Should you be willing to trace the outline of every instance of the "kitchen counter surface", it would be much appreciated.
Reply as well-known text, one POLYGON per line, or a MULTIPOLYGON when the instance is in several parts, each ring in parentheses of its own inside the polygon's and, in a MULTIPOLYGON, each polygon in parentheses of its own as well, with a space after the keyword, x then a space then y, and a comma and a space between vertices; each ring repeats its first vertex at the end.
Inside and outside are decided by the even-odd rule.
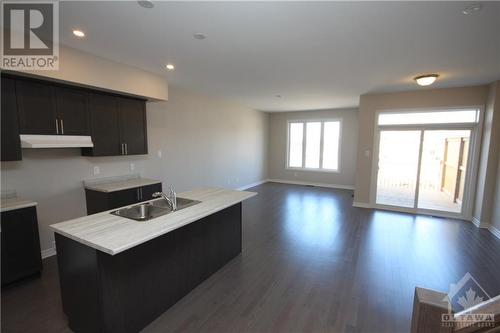
POLYGON ((71 220, 51 225, 51 229, 55 232, 108 254, 114 255, 174 230, 236 204, 258 194, 254 192, 232 190, 217 188, 203 188, 177 194, 179 197, 202 201, 201 203, 145 222, 141 222, 109 214, 110 211, 100 213, 71 220))
POLYGON ((4 212, 19 209, 35 206, 37 205, 37 202, 36 202, 19 197, 11 197, 7 198, 2 198, 1 201, 0 208, 0 212, 4 212))
POLYGON ((147 178, 137 177, 136 178, 124 179, 107 180, 99 181, 86 181, 84 184, 85 188, 91 190, 102 192, 113 192, 133 188, 149 185, 161 183, 161 181, 147 178))

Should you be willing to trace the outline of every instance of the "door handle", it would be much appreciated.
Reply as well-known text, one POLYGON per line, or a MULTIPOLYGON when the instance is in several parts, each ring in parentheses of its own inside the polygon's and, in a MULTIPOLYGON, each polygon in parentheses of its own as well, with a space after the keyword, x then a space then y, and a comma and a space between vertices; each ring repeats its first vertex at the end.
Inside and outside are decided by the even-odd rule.
POLYGON ((56 117, 55 121, 56 127, 56 134, 59 134, 59 127, 58 120, 56 117))
POLYGON ((63 119, 60 119, 61 129, 61 134, 64 135, 64 130, 63 119))

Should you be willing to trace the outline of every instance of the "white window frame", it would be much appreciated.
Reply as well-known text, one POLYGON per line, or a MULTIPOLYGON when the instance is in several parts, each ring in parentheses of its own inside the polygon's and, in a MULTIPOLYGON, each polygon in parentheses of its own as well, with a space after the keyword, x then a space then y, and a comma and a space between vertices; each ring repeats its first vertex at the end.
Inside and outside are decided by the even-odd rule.
POLYGON ((321 118, 319 119, 291 119, 287 120, 287 143, 286 154, 285 169, 289 170, 300 171, 316 172, 327 173, 340 173, 341 169, 342 143, 342 118, 321 118), (338 122, 339 124, 338 156, 338 165, 337 169, 322 169, 323 162, 324 130, 324 122, 338 122), (309 168, 305 167, 306 146, 307 134, 307 123, 311 123, 314 122, 321 122, 320 143, 320 158, 319 162, 320 168, 309 168), (293 167, 289 166, 290 148, 290 127, 292 123, 303 123, 303 131, 302 154, 302 167, 293 167))
MULTIPOLYGON (((481 148, 482 128, 484 120, 484 106, 480 105, 475 106, 453 107, 446 107, 407 109, 391 109, 377 110, 375 114, 373 144, 372 157, 371 156, 372 163, 369 207, 409 213, 462 219, 472 221, 473 206, 475 198, 474 196, 477 184, 477 179, 479 167, 479 157, 481 148), (378 171, 378 161, 380 137, 380 131, 392 129, 397 130, 417 130, 422 131, 435 129, 436 130, 445 130, 462 129, 471 130, 468 159, 468 170, 465 181, 466 187, 464 194, 464 199, 461 212, 457 213, 421 208, 417 207, 419 201, 415 200, 414 208, 409 208, 396 206, 377 204, 376 199, 378 171), (478 119, 476 123, 451 123, 396 125, 378 125, 378 119, 380 113, 404 113, 442 111, 462 111, 465 110, 478 110, 478 119)), ((421 157, 422 141, 419 148, 419 155, 421 157)), ((418 197, 418 185, 415 194, 418 197)), ((421 132, 421 142, 423 139, 423 132, 421 132)))

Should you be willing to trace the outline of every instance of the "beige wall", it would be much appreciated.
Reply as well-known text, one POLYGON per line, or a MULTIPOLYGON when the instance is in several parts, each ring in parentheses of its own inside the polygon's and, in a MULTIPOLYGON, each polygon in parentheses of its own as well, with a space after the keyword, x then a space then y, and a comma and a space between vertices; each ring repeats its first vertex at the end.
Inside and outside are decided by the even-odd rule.
POLYGON ((23 74, 32 74, 46 78, 74 83, 83 86, 97 88, 108 91, 114 91, 135 96, 144 97, 151 100, 168 100, 168 84, 164 77, 127 65, 106 59, 84 52, 60 45, 60 57, 59 70, 55 71, 30 71, 23 74))
POLYGON ((499 141, 500 137, 500 94, 497 92, 500 86, 496 81, 488 86, 489 87, 485 110, 483 132, 483 136, 481 142, 481 149, 475 205, 473 215, 476 220, 475 222, 480 224, 480 226, 488 226, 491 222, 493 198, 495 190, 495 183, 497 168, 498 151, 500 147, 499 141))
POLYGON ((151 102, 147 106, 149 155, 110 157, 81 157, 79 149, 23 149, 23 160, 14 162, 1 162, 1 172, 2 189, 16 189, 19 195, 39 202, 38 213, 42 250, 51 249, 53 237, 47 225, 86 215, 85 198, 81 180, 99 177, 105 177, 135 173, 161 180, 165 184, 173 184, 176 190, 181 191, 201 186, 216 186, 236 188, 265 179, 267 167, 267 114, 222 101, 179 90, 172 89, 169 102, 151 102), (93 167, 96 165, 100 167, 101 174, 93 177, 93 167), (158 157, 157 152, 162 149, 162 159, 158 157), (130 163, 135 165, 135 171, 130 170, 130 163))
POLYGON ((359 126, 359 136, 357 154, 355 193, 354 201, 363 204, 370 204, 370 194, 372 163, 372 154, 374 142, 375 118, 376 112, 381 110, 398 109, 436 108, 451 107, 478 106, 484 106, 488 92, 488 86, 475 86, 471 87, 442 89, 425 89, 416 91, 393 93, 371 94, 365 94, 360 97, 359 116, 358 114, 359 126))
POLYGON ((484 132, 481 155, 481 164, 476 201, 474 216, 483 228, 492 225, 500 231, 500 167, 499 163, 500 153, 500 81, 490 84, 486 110, 484 132))
POLYGON ((331 110, 271 113, 269 116, 269 178, 272 179, 293 181, 311 183, 318 183, 334 185, 340 185, 346 187, 353 187, 358 133, 357 109, 343 109, 341 110, 331 110), (330 118, 338 118, 342 120, 342 132, 340 152, 340 172, 336 173, 331 173, 311 171, 286 170, 287 142, 287 123, 289 120, 306 119, 328 119, 330 118))

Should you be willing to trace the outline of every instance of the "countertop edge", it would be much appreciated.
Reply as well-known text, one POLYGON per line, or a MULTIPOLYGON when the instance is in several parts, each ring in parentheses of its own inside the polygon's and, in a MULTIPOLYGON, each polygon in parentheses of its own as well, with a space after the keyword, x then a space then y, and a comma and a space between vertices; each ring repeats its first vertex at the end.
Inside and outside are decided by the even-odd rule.
MULTIPOLYGON (((88 246, 100 251, 111 255, 115 255, 139 245, 168 233, 213 214, 227 208, 244 201, 257 195, 257 192, 243 191, 249 194, 246 197, 230 201, 227 203, 205 212, 192 218, 189 218, 158 233, 141 239, 121 247, 115 250, 109 249, 87 241, 59 229, 53 225, 49 225, 49 228, 54 232, 69 238, 80 243, 88 246)), ((147 202, 154 201, 159 199, 154 199, 147 202)), ((192 208, 189 207, 185 209, 192 208)))
MULTIPOLYGON (((105 193, 111 193, 124 190, 135 188, 143 186, 151 185, 155 184, 162 183, 160 180, 146 179, 141 178, 142 180, 140 184, 134 184, 122 186, 116 186, 116 188, 111 190, 104 189, 97 184, 90 184, 84 185, 84 188, 90 190, 105 193)), ((124 180, 122 181, 116 181, 116 183, 121 183, 126 182, 131 180, 124 180)), ((102 183, 105 184, 109 184, 114 182, 109 182, 107 183, 102 183)))
POLYGON ((20 204, 9 207, 0 208, 0 211, 1 213, 9 211, 16 210, 36 206, 39 204, 36 202, 28 202, 24 203, 20 203, 20 204))

